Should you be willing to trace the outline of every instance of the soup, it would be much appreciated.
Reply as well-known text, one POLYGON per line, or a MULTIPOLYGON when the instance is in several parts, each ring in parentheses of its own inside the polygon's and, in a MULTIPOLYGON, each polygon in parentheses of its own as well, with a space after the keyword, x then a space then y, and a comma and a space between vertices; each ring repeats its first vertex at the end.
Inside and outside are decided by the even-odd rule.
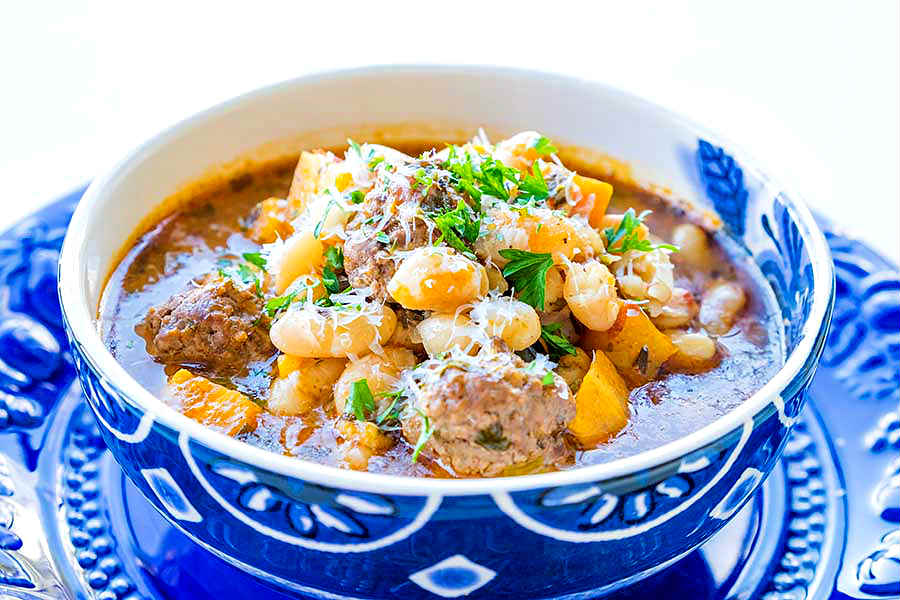
POLYGON ((744 250, 715 229, 715 219, 625 180, 605 180, 591 163, 568 168, 551 141, 533 131, 492 144, 482 135, 459 145, 423 143, 394 148, 356 143, 251 167, 236 177, 198 192, 136 236, 106 284, 99 311, 102 335, 111 352, 141 384, 187 416, 244 442, 300 459, 347 468, 413 476, 470 477, 513 475, 571 468, 634 454, 682 437, 715 420, 745 400, 781 367, 784 352, 773 298, 744 250))

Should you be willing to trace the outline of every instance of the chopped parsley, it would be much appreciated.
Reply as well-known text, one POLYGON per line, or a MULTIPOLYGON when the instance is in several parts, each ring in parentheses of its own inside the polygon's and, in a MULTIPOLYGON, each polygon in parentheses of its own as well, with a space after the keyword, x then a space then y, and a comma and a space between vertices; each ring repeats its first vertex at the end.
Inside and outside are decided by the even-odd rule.
POLYGON ((370 171, 374 171, 378 165, 386 159, 382 155, 377 157, 373 158, 368 162, 368 167, 370 171))
POLYGON ((518 184, 519 195, 516 200, 544 200, 550 196, 547 184, 538 166, 536 161, 532 166, 532 174, 529 174, 524 171, 520 172, 522 176, 518 184))
POLYGON ((362 191, 358 190, 354 190, 349 194, 350 200, 353 204, 360 204, 364 201, 365 195, 362 191))
POLYGON ((553 260, 550 253, 534 253, 527 251, 515 249, 505 249, 499 251, 500 255, 510 261, 503 269, 502 274, 519 293, 519 299, 539 310, 545 310, 546 279, 548 270, 553 266, 553 260))
POLYGON ((321 229, 325 222, 331 210, 336 203, 335 199, 331 197, 326 205, 323 215, 321 219, 316 225, 313 232, 315 238, 318 239, 321 232, 321 229))
POLYGON ((336 274, 333 269, 326 265, 323 269, 322 281, 323 285, 329 294, 333 294, 340 293, 341 289, 340 283, 336 274))
POLYGON ((336 272, 344 270, 344 257, 342 248, 338 246, 330 246, 325 249, 324 254, 325 262, 326 266, 336 272))
POLYGON ((262 256, 260 252, 250 252, 246 253, 243 253, 242 256, 244 260, 264 271, 266 271, 267 263, 266 258, 262 256))
POLYGON ((250 261, 237 263, 228 259, 222 259, 218 261, 217 273, 221 277, 238 281, 245 285, 253 287, 257 296, 262 296, 262 275, 263 271, 250 261))
POLYGON ((387 234, 383 231, 379 231, 375 236, 376 240, 384 244, 388 245, 392 242, 391 241, 387 234))
POLYGON ((413 462, 416 462, 421 451, 433 434, 434 430, 434 427, 432 422, 427 415, 417 409, 415 409, 421 420, 421 431, 414 447, 414 451, 412 455, 413 462))
POLYGON ((299 293, 296 291, 292 291, 280 296, 274 297, 268 300, 265 305, 265 311, 270 318, 273 318, 282 311, 286 309, 296 297, 299 293))
POLYGON ((345 408, 346 412, 352 413, 359 421, 366 421, 366 414, 374 412, 376 406, 374 398, 367 381, 364 377, 355 381, 351 385, 350 394, 346 402, 345 408))
POLYGON ((546 345, 548 353, 552 360, 556 360, 565 355, 577 355, 576 347, 563 335, 559 333, 562 326, 561 323, 550 323, 541 327, 541 338, 546 345))
POLYGON ((437 228, 441 231, 441 236, 435 241, 434 246, 443 242, 470 258, 475 258, 467 243, 473 243, 477 240, 481 226, 481 215, 476 219, 471 208, 460 199, 456 208, 450 211, 431 215, 437 228))
POLYGON ((540 136, 535 143, 533 147, 539 156, 546 156, 558 152, 558 150, 552 143, 549 139, 543 136, 540 136))
POLYGON ((555 380, 554 376, 552 371, 548 371, 541 380, 542 386, 549 386, 554 384, 555 380))
POLYGON ((390 392, 383 392, 378 395, 387 399, 391 399, 391 402, 385 410, 377 416, 375 422, 379 427, 386 422, 397 421, 400 417, 400 412, 397 405, 401 398, 405 398, 406 393, 403 389, 390 392))
POLYGON ((605 228, 603 232, 607 240, 607 252, 614 254, 624 254, 631 251, 649 252, 658 249, 664 249, 674 252, 680 250, 676 246, 669 244, 660 244, 656 245, 645 239, 641 239, 640 229, 644 218, 652 211, 646 210, 637 215, 633 208, 629 208, 623 215, 619 224, 615 227, 605 228))
POLYGON ((413 187, 420 187, 423 189, 423 193, 427 193, 432 185, 434 184, 433 178, 428 174, 424 168, 419 168, 414 174, 414 180, 413 187))
POLYGON ((510 447, 510 442, 504 435, 501 423, 495 423, 479 431, 475 438, 475 442, 485 448, 490 450, 501 451, 505 450, 510 447))

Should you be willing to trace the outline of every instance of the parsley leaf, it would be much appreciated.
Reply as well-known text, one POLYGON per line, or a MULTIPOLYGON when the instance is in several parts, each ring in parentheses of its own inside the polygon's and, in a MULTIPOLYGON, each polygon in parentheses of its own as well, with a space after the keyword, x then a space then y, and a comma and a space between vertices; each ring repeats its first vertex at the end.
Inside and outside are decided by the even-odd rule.
POLYGON ((539 156, 546 156, 558 152, 558 150, 552 143, 549 139, 543 136, 540 136, 533 146, 535 150, 539 156))
POLYGON ((241 282, 242 284, 254 287, 256 295, 262 297, 262 280, 261 271, 255 264, 248 262, 235 263, 228 259, 222 259, 218 261, 217 273, 220 277, 230 279, 241 282))
POLYGON ((329 294, 336 293, 340 293, 341 290, 338 278, 335 272, 330 267, 326 266, 323 269, 322 283, 329 294))
POLYGON ((342 248, 338 246, 328 246, 325 250, 324 254, 326 266, 336 272, 344 269, 344 257, 342 248))
POLYGON ((554 376, 552 371, 548 371, 542 378, 541 382, 543 386, 549 386, 554 384, 555 380, 554 376))
POLYGON ((321 219, 316 225, 313 232, 316 239, 318 239, 321 232, 321 229, 325 222, 328 216, 331 209, 337 203, 333 197, 329 199, 329 200, 326 206, 321 219))
POLYGON ((246 261, 252 264, 265 272, 267 265, 266 258, 262 256, 260 252, 244 253, 243 252, 242 256, 246 261))
POLYGON ((427 174, 424 168, 419 168, 414 175, 414 182, 413 187, 423 187, 423 193, 427 193, 434 182, 431 176, 427 175, 427 174))
POLYGON ((388 245, 391 243, 390 239, 387 234, 383 231, 379 231, 375 236, 376 239, 380 242, 384 244, 388 245))
POLYGON ((355 190, 350 193, 350 201, 354 204, 361 204, 364 200, 365 196, 361 190, 355 190))
POLYGON ((660 244, 656 245, 647 240, 640 237, 640 229, 644 218, 652 211, 646 210, 637 215, 633 208, 629 208, 623 215, 619 224, 615 227, 605 228, 603 232, 607 240, 607 252, 614 254, 624 254, 629 251, 649 252, 658 249, 666 249, 675 253, 679 250, 676 246, 669 244, 660 244))
POLYGON ((517 183, 517 171, 492 158, 488 157, 483 160, 480 166, 479 171, 474 174, 479 184, 481 192, 500 199, 509 200, 509 191, 504 182, 508 180, 513 183, 517 183))
POLYGON ((473 243, 477 240, 481 226, 481 214, 477 219, 473 219, 473 211, 460 199, 456 208, 451 211, 433 215, 435 225, 441 232, 441 236, 435 242, 435 246, 443 241, 453 248, 471 258, 475 257, 465 242, 473 243))
POLYGON ((554 361, 565 355, 577 355, 575 346, 563 335, 559 333, 562 326, 560 323, 549 323, 551 324, 541 326, 541 339, 545 342, 549 355, 554 361))
POLYGON ((265 310, 269 317, 274 318, 278 313, 287 308, 297 295, 297 292, 290 292, 281 296, 270 298, 265 305, 265 310))
POLYGON ((519 299, 539 310, 544 310, 545 306, 546 280, 547 272, 553 265, 553 260, 550 253, 536 253, 515 249, 505 249, 499 251, 500 255, 510 261, 503 269, 502 273, 519 293, 519 299))
POLYGON ((362 421, 366 420, 366 412, 372 413, 376 407, 374 397, 369 387, 367 380, 364 378, 354 381, 351 385, 350 394, 345 404, 346 411, 352 413, 358 420, 362 421))
POLYGON ((530 175, 523 171, 521 173, 522 177, 518 184, 519 195, 517 199, 528 200, 543 200, 549 197, 549 192, 547 184, 538 166, 536 161, 532 166, 532 174, 530 175))
POLYGON ((383 392, 377 395, 391 399, 390 405, 380 414, 375 418, 376 425, 380 426, 387 421, 397 421, 400 417, 400 412, 395 408, 400 399, 405 397, 406 393, 403 389, 390 392, 383 392))
POLYGON ((433 424, 427 415, 417 409, 415 409, 422 421, 420 434, 415 445, 412 457, 413 462, 416 462, 421 451, 431 437, 434 431, 433 424))

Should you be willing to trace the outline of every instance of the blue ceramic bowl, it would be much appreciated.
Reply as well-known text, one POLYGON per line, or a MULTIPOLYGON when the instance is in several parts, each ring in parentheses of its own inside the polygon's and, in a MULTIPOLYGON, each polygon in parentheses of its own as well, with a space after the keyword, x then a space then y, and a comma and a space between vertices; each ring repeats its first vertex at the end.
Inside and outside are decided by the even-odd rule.
POLYGON ((211 552, 273 584, 318 597, 400 598, 479 596, 495 598, 583 597, 617 588, 655 572, 701 544, 730 519, 771 471, 800 407, 826 338, 833 296, 833 276, 828 247, 805 205, 756 170, 754 163, 706 131, 647 102, 594 83, 549 74, 484 67, 372 67, 306 77, 257 91, 192 117, 146 143, 93 183, 74 214, 61 255, 60 296, 76 364, 103 436, 122 468, 163 515, 211 552), (250 160, 282 155, 305 146, 341 144, 348 134, 357 139, 459 136, 479 125, 501 133, 534 128, 558 141, 617 157, 631 166, 635 179, 666 185, 676 196, 719 211, 727 231, 742 245, 773 287, 783 318, 787 357, 784 367, 752 397, 719 420, 682 439, 633 457, 558 473, 480 480, 426 480, 340 470, 265 452, 205 428, 169 408, 132 379, 105 348, 98 333, 96 311, 102 287, 130 233, 158 209, 158 203, 200 176, 224 175, 250 160))

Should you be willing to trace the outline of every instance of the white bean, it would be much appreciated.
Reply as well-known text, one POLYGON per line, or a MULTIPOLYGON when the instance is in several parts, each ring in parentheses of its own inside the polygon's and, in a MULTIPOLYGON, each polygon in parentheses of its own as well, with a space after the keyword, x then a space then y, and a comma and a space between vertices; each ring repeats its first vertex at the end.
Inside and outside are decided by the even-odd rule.
POLYGON ((485 332, 488 337, 497 337, 503 340, 512 351, 522 350, 530 346, 540 338, 541 332, 541 326, 540 319, 537 313, 529 304, 510 298, 499 298, 486 300, 476 303, 470 314, 475 324, 485 332))
POLYGON ((488 278, 485 268, 480 264, 448 248, 438 247, 422 247, 405 256, 387 286, 388 291, 393 299, 406 308, 414 310, 428 310, 442 312, 450 312, 485 295, 488 289, 488 278))
POLYGON ((386 343, 396 327, 396 315, 389 307, 376 304, 365 306, 361 311, 333 307, 325 308, 307 304, 301 308, 288 311, 271 326, 270 337, 274 346, 283 352, 294 356, 314 358, 360 356, 370 352, 375 345, 386 343))

